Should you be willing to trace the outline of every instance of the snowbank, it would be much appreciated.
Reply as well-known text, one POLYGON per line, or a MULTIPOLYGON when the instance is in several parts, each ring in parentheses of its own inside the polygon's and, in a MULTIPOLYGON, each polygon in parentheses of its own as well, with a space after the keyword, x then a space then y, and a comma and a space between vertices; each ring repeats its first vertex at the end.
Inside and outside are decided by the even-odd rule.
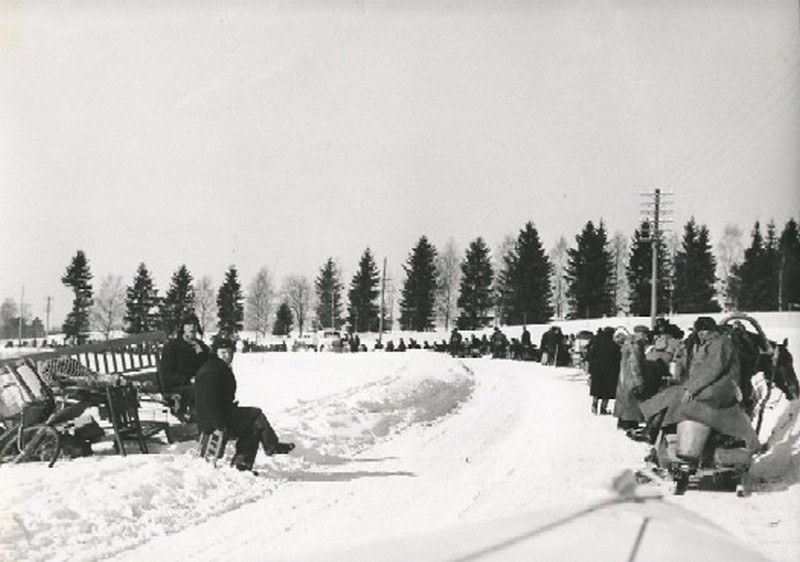
POLYGON ((58 463, 51 469, 34 463, 0 466, 0 507, 0 559, 29 561, 96 560, 231 511, 271 494, 281 482, 317 463, 334 463, 414 424, 435 422, 469 398, 473 383, 467 369, 445 357, 431 354, 411 353, 400 355, 354 355, 345 362, 333 355, 254 354, 237 356, 234 366, 241 382, 238 396, 243 404, 263 406, 282 438, 297 441, 298 447, 291 456, 272 459, 258 453, 257 468, 266 474, 261 478, 226 467, 214 468, 195 459, 193 442, 160 446, 159 454, 119 456, 103 454, 58 463))

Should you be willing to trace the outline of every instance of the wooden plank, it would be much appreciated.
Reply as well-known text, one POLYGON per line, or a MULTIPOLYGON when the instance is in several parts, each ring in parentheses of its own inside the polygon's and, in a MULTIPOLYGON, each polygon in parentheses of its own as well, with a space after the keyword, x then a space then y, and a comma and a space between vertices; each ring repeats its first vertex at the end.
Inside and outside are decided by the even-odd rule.
MULTIPOLYGON (((28 359, 36 363, 56 358, 62 356, 67 356, 77 358, 83 353, 108 350, 133 343, 149 343, 155 346, 158 346, 167 340, 166 333, 162 331, 136 335, 79 346, 64 347, 48 351, 25 355, 24 358, 28 359)), ((5 359, 0 360, 0 366, 18 361, 20 357, 5 359)))

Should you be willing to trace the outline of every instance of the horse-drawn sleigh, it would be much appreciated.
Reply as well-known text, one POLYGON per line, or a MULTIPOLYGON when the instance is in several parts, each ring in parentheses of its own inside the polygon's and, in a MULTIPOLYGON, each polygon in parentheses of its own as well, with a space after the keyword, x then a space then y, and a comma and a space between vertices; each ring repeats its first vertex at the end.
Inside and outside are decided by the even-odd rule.
POLYGON ((720 321, 719 329, 731 337, 739 368, 738 390, 741 394, 739 401, 730 407, 715 411, 700 404, 687 405, 681 398, 685 390, 678 384, 669 385, 641 405, 649 424, 659 429, 654 448, 649 458, 655 464, 654 471, 667 479, 676 494, 684 494, 690 485, 699 486, 704 482, 711 481, 717 486, 733 489, 740 497, 746 494, 744 475, 748 472, 755 454, 764 450, 768 445, 761 446, 758 438, 763 422, 765 410, 776 388, 789 400, 796 400, 800 394, 800 388, 786 340, 780 343, 769 339, 757 321, 748 315, 733 314, 720 321), (757 377, 763 382, 759 386, 752 383, 757 377))

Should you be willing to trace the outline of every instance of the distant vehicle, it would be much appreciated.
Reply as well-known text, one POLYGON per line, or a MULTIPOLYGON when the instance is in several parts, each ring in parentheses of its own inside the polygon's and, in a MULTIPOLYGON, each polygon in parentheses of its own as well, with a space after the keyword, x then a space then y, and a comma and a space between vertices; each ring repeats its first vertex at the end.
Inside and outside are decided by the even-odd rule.
POLYGON ((316 335, 317 345, 317 351, 330 351, 338 347, 341 348, 342 334, 339 330, 324 329, 326 330, 319 330, 316 335))
POLYGON ((317 341, 316 334, 309 333, 305 333, 295 338, 292 344, 292 351, 299 351, 301 350, 306 351, 308 350, 317 351, 317 341))

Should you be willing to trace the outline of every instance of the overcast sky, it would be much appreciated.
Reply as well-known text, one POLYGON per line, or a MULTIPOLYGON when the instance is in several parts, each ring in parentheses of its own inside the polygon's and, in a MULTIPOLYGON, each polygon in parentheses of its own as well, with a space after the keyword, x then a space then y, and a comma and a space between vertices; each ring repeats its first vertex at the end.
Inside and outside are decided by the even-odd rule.
POLYGON ((440 248, 452 237, 461 249, 481 235, 492 248, 533 220, 548 250, 563 235, 571 245, 587 220, 603 220, 609 231, 632 234, 640 217, 641 193, 660 188, 674 193, 675 225, 679 232, 691 215, 710 228, 714 244, 726 223, 736 223, 748 234, 755 220, 775 220, 780 230, 790 217, 800 217, 799 37, 797 1, 667 2, 489 2, 198 2, 0 2, 0 202, 2 213, 0 296, 19 300, 23 284, 32 314, 44 319, 46 296, 55 298, 51 324, 59 323, 71 305, 71 295, 59 280, 78 248, 86 251, 97 286, 111 272, 130 284, 139 263, 145 261, 163 295, 176 268, 185 263, 196 279, 209 274, 218 283, 229 265, 237 265, 243 286, 265 265, 277 281, 293 272, 313 278, 329 255, 340 262, 347 285, 367 245, 380 263, 385 256, 398 287, 402 281, 402 264, 422 234, 440 248))

